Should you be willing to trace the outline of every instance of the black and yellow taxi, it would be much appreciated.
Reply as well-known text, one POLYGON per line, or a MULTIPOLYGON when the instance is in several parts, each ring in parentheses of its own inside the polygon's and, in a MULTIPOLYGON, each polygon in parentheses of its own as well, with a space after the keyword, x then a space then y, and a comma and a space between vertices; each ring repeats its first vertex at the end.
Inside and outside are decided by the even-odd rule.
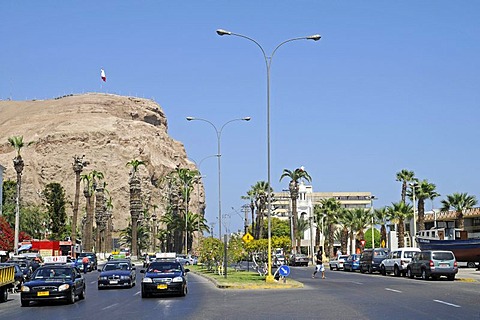
POLYGON ((186 274, 191 270, 183 268, 182 264, 176 261, 164 260, 151 262, 146 269, 139 271, 144 274, 141 285, 141 294, 142 298, 146 298, 152 295, 161 294, 176 294, 184 297, 188 291, 186 274))
POLYGON ((136 282, 136 269, 129 259, 114 259, 109 261, 104 265, 102 269, 99 269, 100 273, 98 277, 98 289, 101 289, 115 287, 131 287, 135 286, 136 282))
POLYGON ((21 288, 20 298, 22 307, 25 307, 29 306, 31 301, 41 301, 64 300, 68 303, 73 304, 77 296, 81 299, 85 299, 86 284, 81 272, 75 267, 64 264, 54 264, 40 267, 32 274, 28 281, 23 284, 21 288))

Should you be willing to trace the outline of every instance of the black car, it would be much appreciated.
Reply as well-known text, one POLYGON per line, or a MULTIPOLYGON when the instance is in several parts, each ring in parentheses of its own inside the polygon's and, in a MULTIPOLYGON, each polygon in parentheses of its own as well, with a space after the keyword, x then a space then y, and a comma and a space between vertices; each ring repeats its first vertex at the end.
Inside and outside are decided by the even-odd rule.
POLYGON ((19 265, 19 266, 23 273, 24 277, 25 278, 30 277, 33 272, 34 271, 32 266, 28 260, 24 259, 20 260, 15 260, 11 259, 6 262, 8 263, 13 263, 19 265))
POLYGON ((75 301, 76 296, 84 300, 86 287, 85 281, 80 271, 75 267, 64 265, 50 265, 40 267, 33 273, 29 281, 24 283, 21 289, 21 303, 22 307, 28 307, 31 301, 42 301, 65 300, 72 305, 75 301))
POLYGON ((367 272, 371 274, 372 272, 376 271, 380 272, 380 265, 382 261, 386 259, 389 253, 389 250, 385 248, 378 248, 374 249, 365 249, 362 254, 360 258, 359 265, 359 269, 361 273, 367 272))
POLYGON ((136 276, 134 264, 132 264, 130 260, 126 259, 124 260, 112 260, 107 262, 100 271, 100 274, 98 278, 98 290, 105 288, 112 287, 131 287, 135 286, 136 282, 136 276))
POLYGON ((141 291, 142 298, 146 298, 153 294, 177 294, 184 297, 188 291, 187 284, 186 273, 190 271, 189 269, 184 269, 181 263, 174 261, 154 261, 156 262, 151 262, 146 270, 139 271, 144 274, 141 291))
POLYGON ((76 259, 85 257, 85 256, 89 258, 90 270, 95 270, 98 268, 97 263, 97 257, 95 253, 93 252, 82 252, 76 257, 78 258, 76 259))

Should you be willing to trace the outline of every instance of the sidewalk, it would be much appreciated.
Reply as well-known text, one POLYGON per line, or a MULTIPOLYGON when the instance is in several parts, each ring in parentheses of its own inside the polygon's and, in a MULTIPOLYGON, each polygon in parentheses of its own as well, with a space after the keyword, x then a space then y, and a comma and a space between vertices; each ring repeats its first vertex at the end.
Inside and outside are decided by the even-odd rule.
POLYGON ((462 268, 464 267, 460 268, 456 276, 456 280, 458 281, 469 282, 480 282, 480 271, 479 271, 475 268, 462 268))

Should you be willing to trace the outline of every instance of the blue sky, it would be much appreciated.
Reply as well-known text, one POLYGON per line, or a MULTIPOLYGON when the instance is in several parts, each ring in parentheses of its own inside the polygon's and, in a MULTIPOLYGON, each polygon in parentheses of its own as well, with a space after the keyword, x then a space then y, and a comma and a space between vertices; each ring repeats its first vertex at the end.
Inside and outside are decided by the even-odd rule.
MULTIPOLYGON (((263 46, 268 55, 284 40, 318 33, 322 35, 321 41, 296 41, 282 46, 273 57, 271 72, 271 156, 272 184, 276 192, 287 188, 288 181, 278 182, 284 168, 293 169, 303 165, 313 179, 314 191, 369 191, 378 197, 375 207, 387 205, 400 200, 400 183, 395 181, 395 174, 402 169, 413 170, 419 179, 428 179, 442 196, 432 203, 437 208, 445 195, 455 192, 467 192, 480 198, 478 184, 480 170, 478 140, 480 92, 480 2, 472 1, 211 1, 1 1, 0 9, 0 99, 50 99, 64 94, 102 91, 155 99, 167 114, 170 135, 185 145, 188 156, 198 162, 217 152, 217 141, 214 129, 204 122, 187 122, 184 117, 191 116, 208 119, 219 127, 229 120, 250 115, 252 121, 229 123, 222 132, 222 212, 231 216, 226 227, 232 230, 240 229, 243 222, 231 208, 239 209, 245 202, 241 198, 257 180, 266 180, 266 67, 261 51, 251 42, 238 37, 217 35, 214 30, 221 28, 254 38, 263 46), (106 70, 108 81, 102 89, 100 79, 100 67, 106 70)), ((201 166, 207 194, 207 220, 214 223, 218 214, 217 161, 212 157, 203 161, 201 166)))

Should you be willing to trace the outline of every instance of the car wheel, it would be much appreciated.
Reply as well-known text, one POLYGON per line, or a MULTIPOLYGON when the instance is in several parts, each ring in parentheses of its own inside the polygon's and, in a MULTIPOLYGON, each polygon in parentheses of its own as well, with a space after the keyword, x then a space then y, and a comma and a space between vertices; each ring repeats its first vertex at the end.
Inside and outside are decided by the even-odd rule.
POLYGON ((406 272, 407 277, 409 277, 411 279, 415 278, 414 277, 414 276, 410 268, 407 268, 407 274, 406 272))
POLYGON ((6 302, 8 299, 8 291, 6 287, 2 287, 4 288, 0 288, 0 302, 6 302))
POLYGON ((454 281, 455 279, 455 275, 448 275, 447 278, 449 281, 454 281))
POLYGON ((30 301, 26 300, 21 300, 21 306, 24 307, 28 307, 30 305, 30 301))
POLYGON ((360 267, 360 271, 361 273, 365 273, 366 271, 362 268, 364 267, 360 267))
POLYGON ((395 265, 394 268, 394 276, 399 277, 400 275, 400 271, 397 265, 395 265))
POLYGON ((142 290, 141 293, 141 297, 144 298, 148 298, 149 296, 150 295, 142 290))
POLYGON ((79 295, 79 299, 81 300, 85 299, 85 288, 84 286, 80 294, 79 295))
POLYGON ((372 274, 373 271, 371 266, 368 266, 368 270, 367 270, 369 274, 372 274))
POLYGON ((428 280, 429 278, 425 269, 422 269, 421 276, 422 279, 424 280, 428 280))
POLYGON ((386 270, 384 265, 383 264, 380 268, 380 273, 385 276, 386 274, 386 270))
POLYGON ((188 292, 187 286, 186 284, 183 288, 182 293, 181 291, 180 296, 186 296, 188 292))
POLYGON ((68 297, 67 298, 67 303, 72 304, 76 303, 75 302, 75 288, 72 288, 72 289, 68 297))

